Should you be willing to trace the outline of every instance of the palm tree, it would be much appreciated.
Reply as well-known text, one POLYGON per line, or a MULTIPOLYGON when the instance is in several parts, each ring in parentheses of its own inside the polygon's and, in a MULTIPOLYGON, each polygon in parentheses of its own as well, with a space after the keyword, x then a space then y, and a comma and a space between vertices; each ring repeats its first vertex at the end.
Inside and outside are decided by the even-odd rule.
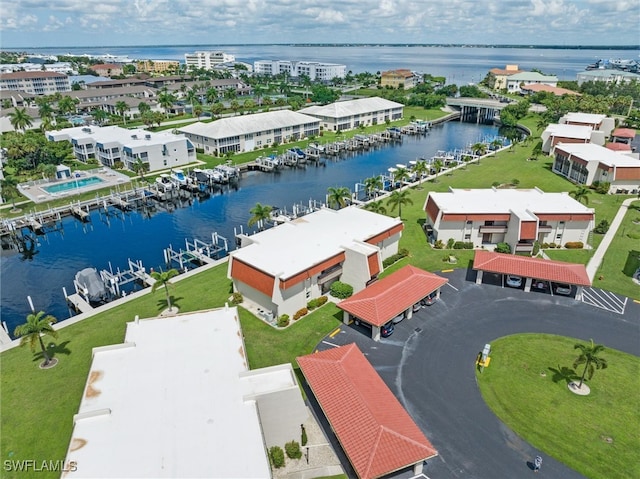
POLYGON ((401 218, 402 214, 401 210, 403 205, 413 205, 413 200, 409 197, 410 192, 407 190, 402 191, 400 190, 395 190, 390 194, 388 201, 388 205, 391 210, 392 211, 398 208, 399 214, 397 215, 401 218))
POLYGON ((402 167, 399 167, 394 173, 394 180, 395 182, 399 182, 401 184, 409 178, 409 173, 407 169, 402 167))
POLYGON ((435 182, 437 182, 437 179, 438 175, 443 168, 444 167, 444 163, 439 158, 432 163, 432 167, 435 171, 435 182))
POLYGON ((12 204, 12 212, 16 212, 17 210, 15 203, 15 198, 18 196, 19 192, 17 188, 18 182, 13 176, 6 176, 4 179, 0 180, 0 189, 2 196, 6 199, 11 200, 12 204))
POLYGON ((169 293, 169 285, 172 283, 169 281, 180 273, 174 268, 170 269, 171 270, 158 272, 153 270, 150 275, 155 281, 152 287, 152 293, 156 291, 157 288, 161 286, 164 287, 166 296, 168 309, 170 310, 172 309, 171 300, 169 293))
POLYGON ((176 99, 174 95, 170 93, 165 89, 158 97, 158 103, 165 111, 167 119, 169 115, 169 110, 173 105, 175 103, 176 99))
POLYGON ((44 359, 42 366, 48 366, 51 361, 44 344, 42 337, 46 335, 56 338, 58 333, 53 329, 52 324, 56 322, 56 318, 50 315, 45 315, 44 310, 36 313, 29 314, 25 323, 16 327, 14 331, 14 335, 20 338, 20 345, 29 344, 32 351, 35 351, 36 342, 40 344, 44 359))
POLYGON ((145 163, 141 158, 136 158, 133 163, 132 166, 133 171, 134 171, 139 175, 141 179, 144 179, 144 175, 149 169, 149 165, 146 161, 145 163))
POLYGON ((578 343, 574 345, 574 349, 580 349, 580 354, 573 364, 574 369, 581 364, 586 364, 577 389, 581 388, 586 375, 588 374, 589 381, 593 376, 596 369, 607 369, 607 359, 597 356, 605 349, 603 345, 599 344, 594 344, 593 339, 591 339, 590 345, 586 345, 578 343))
POLYGON ((139 111, 141 115, 147 112, 150 112, 151 110, 151 106, 147 103, 143 101, 141 101, 138 105, 138 111, 139 111))
POLYGON ((569 192, 569 196, 570 196, 577 201, 583 203, 588 206, 589 202, 589 197, 590 191, 588 187, 583 186, 579 186, 576 190, 569 192))
POLYGON ((271 214, 273 210, 272 206, 267 205, 263 205, 259 203, 255 203, 257 204, 250 210, 251 215, 252 215, 248 222, 248 226, 252 226, 258 223, 260 231, 264 230, 264 221, 267 221, 271 219, 271 214))
POLYGON ((193 115, 197 116, 198 120, 199 120, 203 112, 203 107, 201 104, 197 103, 193 106, 192 112, 193 110, 193 115))
POLYGON ((79 102, 80 101, 69 96, 63 96, 57 103, 57 107, 59 111, 62 115, 74 113, 76 112, 76 107, 79 102))
POLYGON ((425 176, 429 171, 429 169, 425 160, 418 160, 413 169, 413 172, 417 175, 419 183, 419 185, 421 185, 424 174, 425 176))
POLYGON ((37 166, 37 171, 43 175, 43 179, 50 179, 55 178, 57 170, 56 165, 49 163, 42 163, 37 166))
POLYGON ((91 115, 96 123, 100 126, 101 126, 105 123, 109 116, 107 112, 105 110, 101 109, 96 109, 91 112, 91 115))
POLYGON ((125 112, 129 111, 129 107, 125 101, 117 101, 114 107, 117 112, 122 116, 123 122, 126 126, 126 117, 125 112))
POLYGON ((347 204, 347 200, 351 199, 351 191, 346 187, 329 187, 327 191, 327 202, 330 207, 338 209, 345 207, 347 204))
POLYGON ((43 121, 46 119, 52 119, 53 117, 53 108, 52 108, 50 103, 45 101, 41 101, 38 106, 38 112, 39 116, 43 121))
POLYGON ((9 113, 10 122, 13 127, 16 131, 21 131, 24 132, 28 128, 32 126, 32 117, 26 112, 26 108, 16 108, 13 112, 9 113))
POLYGON ((380 176, 376 176, 374 177, 366 178, 364 181, 364 185, 367 192, 367 197, 372 197, 377 191, 382 189, 384 185, 380 176))
POLYGON ((478 155, 478 160, 477 164, 480 164, 480 157, 484 155, 485 154, 487 150, 487 146, 485 143, 479 142, 472 145, 471 148, 473 150, 474 154, 478 155))
POLYGON ((210 110, 214 118, 218 116, 224 110, 224 106, 221 102, 217 102, 213 104, 212 104, 210 108, 210 110))
POLYGON ((231 101, 229 105, 232 110, 234 111, 234 115, 238 113, 236 112, 240 109, 240 105, 238 101, 234 99, 234 100, 231 101))
POLYGON ((366 210, 374 212, 374 213, 383 214, 383 215, 387 213, 386 207, 383 205, 383 201, 381 200, 377 200, 379 201, 374 201, 367 203, 364 207, 366 210))

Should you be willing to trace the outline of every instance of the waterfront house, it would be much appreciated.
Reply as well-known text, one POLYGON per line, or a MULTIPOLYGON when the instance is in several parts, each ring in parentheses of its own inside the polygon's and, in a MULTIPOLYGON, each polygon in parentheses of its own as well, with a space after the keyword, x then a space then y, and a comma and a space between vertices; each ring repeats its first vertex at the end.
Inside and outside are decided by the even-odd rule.
POLYGON ((71 91, 71 86, 68 75, 62 73, 43 71, 35 71, 31 72, 23 71, 0 74, 0 90, 8 90, 23 91, 31 94, 40 95, 51 95, 71 91))
POLYGON ((155 133, 140 129, 130 130, 115 126, 102 127, 96 126, 85 126, 45 132, 49 141, 68 141, 72 143, 75 157, 85 163, 92 159, 96 159, 101 165, 112 167, 118 162, 122 162, 127 169, 134 171, 135 162, 139 159, 148 165, 148 171, 154 171, 188 164, 196 159, 195 148, 191 142, 184 136, 166 132, 155 133))
POLYGON ((557 86, 558 79, 556 76, 546 75, 536 72, 522 72, 507 76, 506 80, 506 88, 509 93, 522 93, 521 86, 535 84, 543 84, 555 87, 557 86))
POLYGON ((114 63, 105 63, 103 64, 99 64, 91 65, 91 70, 95 71, 98 75, 107 77, 118 76, 123 74, 123 65, 114 63))
POLYGON ((333 131, 344 131, 354 129, 361 125, 368 126, 380 124, 383 125, 388 121, 400 120, 403 116, 403 104, 378 97, 372 97, 346 101, 341 101, 321 106, 313 106, 302 109, 300 113, 318 118, 324 130, 333 131))
POLYGON ((472 189, 466 190, 450 188, 449 192, 430 192, 424 206, 426 217, 425 229, 430 242, 441 240, 446 244, 449 240, 471 243, 474 248, 484 247, 489 249, 502 242, 509 244, 512 252, 532 252, 534 241, 563 245, 569 242, 581 242, 586 245, 589 232, 593 228, 594 211, 571 197, 566 193, 546 193, 539 189, 472 189))
POLYGON ((488 85, 490 89, 497 90, 502 90, 507 88, 507 79, 509 76, 522 72, 518 69, 518 65, 506 65, 504 69, 496 68, 489 70, 487 78, 488 85))
POLYGON ((197 122, 177 129, 193 142, 197 148, 202 149, 205 153, 222 155, 228 151, 234 152, 247 152, 319 134, 320 128, 318 119, 308 115, 288 110, 275 111, 223 118, 210 123, 197 122))
POLYGON ((552 171, 578 184, 589 186, 595 182, 610 183, 610 192, 637 192, 640 187, 640 161, 636 155, 627 154, 594 144, 582 144, 560 143, 555 146, 554 153, 554 160, 552 171))
POLYGON ((258 369, 249 369, 237 308, 226 307, 216 310, 203 311, 164 318, 138 319, 127 324, 123 343, 94 348, 90 368, 77 413, 68 421, 73 421, 73 429, 64 464, 76 463, 78 468, 71 468, 62 475, 67 479, 136 477, 141 478, 177 477, 226 478, 250 479, 273 477, 267 451, 272 445, 283 447, 286 442, 300 435, 300 424, 310 421, 295 373, 290 363, 258 369))
POLYGON ((355 292, 359 292, 378 277, 384 260, 398 252, 398 245, 403 229, 403 222, 398 218, 392 218, 352 206, 337 210, 323 209, 250 236, 243 236, 240 248, 230 253, 228 276, 233 282, 234 291, 240 292, 247 303, 259 309, 265 317, 273 320, 284 313, 293 316, 298 310, 306 307, 308 301, 328 293, 333 282, 339 280, 352 286, 355 292))
POLYGON ((417 85, 419 77, 413 72, 407 69, 396 69, 398 70, 385 71, 381 73, 381 81, 380 85, 383 87, 388 87, 396 89, 401 88, 406 90, 414 87, 417 85))

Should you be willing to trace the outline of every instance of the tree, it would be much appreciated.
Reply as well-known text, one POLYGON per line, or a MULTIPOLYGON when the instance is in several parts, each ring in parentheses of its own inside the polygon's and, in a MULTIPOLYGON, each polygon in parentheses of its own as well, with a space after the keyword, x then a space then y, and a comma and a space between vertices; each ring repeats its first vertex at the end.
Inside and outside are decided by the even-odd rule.
POLYGON ((91 114, 95 122, 100 126, 101 126, 105 123, 109 116, 107 112, 105 110, 101 109, 96 109, 91 112, 91 114))
POLYGON ((57 103, 57 107, 60 114, 65 115, 73 113, 76 113, 76 107, 79 102, 80 101, 69 96, 63 96, 57 103))
POLYGON ((4 179, 0 180, 0 184, 2 195, 5 199, 11 200, 12 204, 12 211, 16 213, 17 209, 15 203, 15 199, 19 194, 17 187, 18 183, 16 179, 12 176, 6 176, 4 179))
POLYGON ((432 163, 432 167, 435 171, 435 182, 437 182, 437 179, 438 175, 443 168, 444 164, 441 159, 437 159, 432 163))
POLYGON ((398 167, 394 173, 394 181, 403 184, 401 183, 405 181, 410 177, 409 173, 407 169, 402 167, 398 167))
POLYGON ((569 192, 569 196, 570 196, 577 201, 583 203, 588 206, 589 202, 589 197, 590 191, 588 187, 583 186, 579 186, 576 190, 569 192))
POLYGON ((37 166, 37 171, 42 174, 44 179, 50 179, 55 178, 57 170, 56 165, 48 163, 42 163, 37 166))
POLYGON ((252 226, 258 223, 260 231, 264 230, 264 222, 270 220, 273 209, 270 205, 264 205, 257 203, 250 211, 251 215, 252 215, 248 222, 248 226, 252 226))
POLYGON ((230 108, 233 110, 234 114, 235 115, 240 108, 240 105, 238 101, 234 99, 230 103, 230 108))
POLYGON ((383 215, 387 213, 387 210, 383 203, 382 199, 377 201, 373 201, 368 203, 364 206, 364 209, 374 212, 374 213, 383 214, 383 215))
POLYGON ((144 175, 149 169, 149 163, 145 162, 140 158, 136 158, 133 163, 132 166, 133 171, 134 171, 139 175, 141 179, 144 179, 144 175))
POLYGON ((152 287, 152 293, 155 292, 158 287, 164 287, 166 296, 168 309, 172 309, 171 300, 169 293, 169 285, 172 283, 169 281, 180 273, 174 268, 167 271, 161 271, 159 272, 155 271, 151 273, 151 276, 155 281, 152 287))
POLYGON ((115 109, 122 118, 125 125, 126 125, 126 112, 129 111, 129 107, 126 102, 121 100, 121 101, 116 102, 115 106, 114 107, 115 109))
POLYGON ((426 161, 422 160, 418 160, 413 168, 413 172, 417 175, 419 183, 420 186, 422 183, 423 176, 425 176, 429 171, 426 161))
POLYGON ((210 108, 211 114, 215 117, 217 117, 224 109, 224 105, 220 102, 215 102, 217 103, 212 104, 210 108))
POLYGON ((168 119, 169 114, 169 110, 173 105, 175 103, 176 99, 174 95, 170 93, 165 89, 158 97, 158 103, 165 111, 166 115, 168 119))
POLYGON ((409 197, 410 192, 408 190, 400 191, 402 190, 397 190, 392 192, 390 196, 389 195, 388 205, 391 210, 392 211, 398 208, 398 215, 401 219, 402 214, 401 210, 403 205, 413 205, 413 200, 409 197))
POLYGON ((141 115, 147 112, 149 112, 151 111, 151 107, 147 102, 141 101, 138 105, 138 111, 139 111, 141 115))
POLYGON ((201 104, 197 103, 193 106, 193 115, 197 116, 198 120, 199 120, 203 112, 203 107, 201 104))
POLYGON ((574 345, 574 349, 580 349, 580 354, 573 364, 574 369, 581 364, 585 365, 584 370, 577 388, 580 389, 587 374, 590 381, 593 376, 596 369, 606 369, 608 365, 606 359, 599 356, 600 353, 605 349, 603 345, 594 343, 592 338, 589 345, 587 345, 578 343, 574 345))
POLYGON ((347 204, 347 200, 351 200, 351 191, 346 187, 329 187, 327 191, 327 202, 330 207, 338 209, 345 207, 347 204))
POLYGON ((380 176, 376 176, 368 178, 364 179, 364 184, 367 194, 369 198, 373 197, 377 192, 383 188, 383 184, 382 180, 380 176))
POLYGON ((26 108, 15 108, 14 112, 9 113, 10 122, 13 127, 16 131, 20 131, 24 132, 28 128, 32 126, 32 117, 26 112, 26 108))
POLYGON ((14 335, 20 338, 20 346, 29 343, 31 351, 34 351, 37 343, 40 345, 44 359, 42 366, 47 366, 51 363, 51 359, 48 354, 45 346, 42 337, 47 335, 57 339, 57 332, 53 329, 52 325, 57 321, 55 317, 48 315, 42 310, 37 313, 29 314, 25 323, 16 327, 14 331, 14 335))

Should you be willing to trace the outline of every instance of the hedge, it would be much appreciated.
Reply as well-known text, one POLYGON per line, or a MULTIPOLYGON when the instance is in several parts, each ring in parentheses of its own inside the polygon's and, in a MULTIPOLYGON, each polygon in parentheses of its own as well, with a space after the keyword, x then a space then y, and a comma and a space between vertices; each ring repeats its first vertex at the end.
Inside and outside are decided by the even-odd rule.
POLYGON ((280 468, 284 466, 285 462, 284 451, 278 446, 274 446, 269 449, 269 456, 272 464, 274 468, 280 468))
POLYGON ((302 453, 300 449, 300 445, 297 441, 293 440, 285 444, 285 448, 287 456, 291 459, 299 459, 302 457, 302 453))
POLYGON ((583 242, 568 242, 563 246, 568 249, 583 249, 584 245, 583 242))
POLYGON ((353 286, 339 281, 336 281, 332 283, 330 290, 332 296, 341 299, 345 299, 353 295, 353 286))
POLYGON ((295 313, 293 317, 293 320, 296 321, 305 315, 308 314, 309 310, 306 308, 302 308, 295 313))
POLYGON ((456 241, 453 245, 453 249, 473 249, 473 242, 468 242, 456 241))

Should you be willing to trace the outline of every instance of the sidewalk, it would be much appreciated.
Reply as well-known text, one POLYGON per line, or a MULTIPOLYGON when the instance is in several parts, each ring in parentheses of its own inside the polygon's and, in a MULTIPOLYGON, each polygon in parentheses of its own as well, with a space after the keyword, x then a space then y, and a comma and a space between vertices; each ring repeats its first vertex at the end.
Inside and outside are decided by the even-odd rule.
POLYGON ((614 238, 625 215, 631 203, 639 200, 636 198, 629 198, 623 201, 619 209, 602 241, 586 266, 587 273, 591 281, 593 281, 597 271, 609 246, 614 238))

